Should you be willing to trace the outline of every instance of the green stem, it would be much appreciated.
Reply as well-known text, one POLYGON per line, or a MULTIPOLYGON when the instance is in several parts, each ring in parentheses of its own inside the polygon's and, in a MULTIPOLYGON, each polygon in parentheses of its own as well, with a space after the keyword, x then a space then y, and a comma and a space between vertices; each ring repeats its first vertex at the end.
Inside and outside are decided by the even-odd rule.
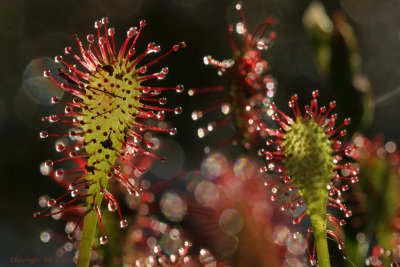
POLYGON ((328 247, 326 233, 326 218, 317 213, 311 213, 310 211, 310 217, 313 230, 314 234, 314 238, 316 245, 316 252, 318 260, 319 266, 320 267, 330 267, 330 260, 328 247))
MULTIPOLYGON (((98 220, 97 213, 95 210, 91 210, 85 216, 83 225, 81 242, 80 243, 79 254, 78 258, 77 267, 85 267, 89 266, 90 262, 92 248, 98 220)), ((92 209, 91 205, 93 202, 93 195, 95 198, 95 204, 100 208, 103 196, 100 192, 100 187, 97 185, 93 185, 88 192, 91 196, 87 198, 87 210, 92 209)))

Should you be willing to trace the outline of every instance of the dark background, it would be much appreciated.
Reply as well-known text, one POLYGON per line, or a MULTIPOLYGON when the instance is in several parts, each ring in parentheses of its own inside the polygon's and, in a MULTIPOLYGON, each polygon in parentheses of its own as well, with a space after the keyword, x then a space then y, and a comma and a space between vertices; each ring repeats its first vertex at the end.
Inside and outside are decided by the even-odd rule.
MULTIPOLYGON (((46 65, 31 62, 38 58, 48 57, 52 59, 56 55, 62 54, 65 46, 75 45, 72 34, 77 32, 83 40, 87 34, 94 33, 93 22, 104 16, 109 16, 111 26, 115 27, 117 47, 122 43, 126 30, 137 25, 142 18, 148 22, 139 41, 137 51, 142 50, 148 42, 155 41, 165 51, 174 44, 183 40, 187 43, 187 48, 166 58, 152 69, 157 72, 162 66, 170 67, 170 73, 160 85, 171 86, 182 83, 186 89, 182 95, 168 94, 169 105, 181 105, 185 111, 178 117, 170 116, 169 120, 179 129, 178 134, 173 139, 180 144, 185 155, 185 169, 198 168, 203 157, 202 148, 208 140, 199 140, 196 135, 198 124, 190 119, 191 111, 206 101, 207 97, 191 98, 187 95, 187 88, 212 86, 228 82, 225 78, 217 77, 215 69, 203 65, 203 56, 210 54, 217 59, 230 58, 232 54, 227 33, 227 26, 238 21, 233 1, 227 0, 118 0, 114 1, 96 0, 73 0, 63 1, 41 0, 0 0, 0 138, 1 142, 0 157, 0 266, 15 266, 9 262, 11 257, 52 257, 56 245, 41 243, 39 236, 44 229, 62 230, 64 223, 47 219, 35 221, 32 215, 38 208, 38 197, 45 194, 56 196, 62 193, 63 189, 39 172, 39 164, 54 155, 53 140, 40 140, 37 132, 50 126, 41 122, 41 116, 51 114, 55 109, 47 103, 53 93, 59 93, 58 89, 40 79, 36 83, 28 78, 40 77, 46 65)), ((387 140, 400 141, 400 104, 400 2, 396 0, 336 0, 325 2, 329 14, 337 9, 342 9, 346 14, 356 34, 362 59, 362 73, 368 77, 374 90, 375 110, 374 122, 367 132, 369 136, 382 132, 387 140)), ((272 67, 272 73, 278 81, 277 102, 286 106, 288 96, 294 92, 309 99, 311 90, 319 88, 323 95, 330 97, 331 93, 327 81, 319 75, 315 66, 311 47, 304 34, 301 22, 303 11, 311 1, 302 0, 246 0, 243 5, 250 29, 268 15, 274 15, 280 22, 276 29, 278 36, 274 46, 267 52, 266 57, 272 67)))

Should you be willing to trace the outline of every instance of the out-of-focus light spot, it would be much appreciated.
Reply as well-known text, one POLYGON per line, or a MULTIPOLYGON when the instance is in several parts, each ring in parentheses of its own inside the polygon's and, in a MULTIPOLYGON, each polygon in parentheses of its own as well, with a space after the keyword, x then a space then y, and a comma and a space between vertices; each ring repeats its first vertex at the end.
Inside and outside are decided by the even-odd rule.
POLYGON ((240 22, 236 24, 236 30, 238 34, 243 34, 245 32, 245 28, 243 24, 243 23, 240 22))
POLYGON ((206 179, 214 179, 224 174, 226 171, 228 167, 228 162, 226 158, 222 155, 217 153, 215 153, 206 158, 203 162, 201 167, 201 171, 203 175, 206 179))
POLYGON ((201 172, 197 170, 196 170, 188 173, 186 177, 186 187, 188 191, 193 192, 196 188, 199 183, 203 180, 201 172))
POLYGON ((142 189, 144 190, 148 190, 150 188, 151 184, 149 180, 145 179, 143 179, 140 183, 142 189))
POLYGON ((30 100, 37 104, 51 105, 50 97, 56 96, 61 99, 64 93, 64 90, 60 88, 52 81, 49 78, 43 77, 43 70, 49 70, 53 78, 62 83, 63 79, 58 76, 59 70, 58 72, 59 65, 55 63, 53 59, 45 57, 32 60, 27 66, 24 71, 23 75, 23 79, 22 90, 28 97, 29 95, 30 100))
POLYGON ((206 134, 204 129, 203 128, 199 128, 197 132, 199 138, 203 138, 205 135, 206 134))
POLYGON ((306 247, 306 243, 304 238, 302 234, 298 233, 297 235, 296 233, 296 239, 294 235, 288 235, 286 242, 286 245, 289 252, 295 255, 299 255, 303 253, 305 251, 306 247))
POLYGON ((377 149, 376 153, 379 157, 384 158, 386 156, 387 152, 383 147, 381 147, 377 149))
POLYGON ((226 209, 221 215, 219 219, 219 224, 222 231, 230 235, 234 235, 239 233, 243 226, 243 219, 241 215, 234 209, 226 209))
POLYGON ((71 221, 67 223, 65 227, 65 231, 67 234, 72 233, 72 232, 74 229, 76 225, 74 222, 71 221))
POLYGON ((270 105, 271 101, 272 100, 268 97, 265 97, 263 100, 263 105, 267 107, 270 105))
POLYGON ((257 62, 255 67, 255 71, 257 74, 261 74, 264 70, 264 62, 257 62))
POLYGON ((174 193, 165 193, 161 199, 160 204, 162 213, 170 220, 176 222, 178 222, 182 220, 186 213, 187 208, 186 204, 179 195, 178 195, 174 193))
POLYGON ((40 171, 42 175, 46 176, 49 175, 49 174, 52 169, 52 167, 51 166, 47 166, 45 163, 41 163, 40 167, 40 171))
POLYGON ((66 252, 71 252, 73 248, 73 244, 71 242, 67 242, 64 244, 64 248, 66 252))
POLYGON ((253 173, 255 173, 256 167, 252 161, 249 158, 243 157, 237 160, 234 165, 234 172, 236 176, 242 178, 243 180, 251 178, 253 173))
POLYGON ((266 85, 266 88, 269 90, 274 90, 275 88, 275 83, 271 81, 272 82, 268 82, 266 85))
POLYGON ((153 137, 149 140, 151 144, 152 143, 153 143, 153 147, 150 149, 154 150, 158 150, 160 146, 160 140, 158 138, 154 137, 153 137))
POLYGON ((48 195, 46 195, 39 197, 39 200, 38 200, 40 207, 44 208, 45 207, 47 206, 47 203, 49 199, 50 199, 48 195))
POLYGON ((160 157, 165 157, 166 161, 165 163, 160 160, 154 160, 150 169, 156 176, 163 179, 167 179, 175 176, 182 170, 185 159, 185 156, 181 146, 176 142, 170 139, 160 139, 160 146, 158 150, 155 154, 160 157))
POLYGON ((219 198, 219 190, 217 186, 213 183, 209 181, 202 181, 197 185, 194 193, 196 199, 198 203, 204 206, 209 207, 213 206, 217 201, 219 198))
POLYGON ((231 109, 230 105, 226 103, 222 105, 221 108, 221 112, 226 115, 229 114, 229 113, 231 109))
POLYGON ((272 238, 275 243, 281 246, 282 246, 285 244, 290 232, 288 228, 282 225, 279 225, 275 227, 272 234, 272 238))
POLYGON ((202 118, 203 114, 203 112, 198 110, 197 111, 193 111, 191 115, 192 119, 193 120, 195 121, 201 118, 202 118))
POLYGON ((47 243, 49 242, 51 238, 51 234, 50 232, 46 230, 46 231, 41 232, 40 237, 40 238, 43 243, 47 243))
POLYGON ((51 211, 52 215, 53 214, 55 215, 50 216, 55 220, 59 220, 61 218, 62 214, 63 213, 54 214, 55 213, 59 212, 60 210, 60 209, 56 207, 57 208, 53 208, 51 211))
POLYGON ((180 237, 180 231, 177 229, 172 229, 169 233, 170 237, 175 240, 175 239, 179 239, 180 237))
POLYGON ((350 174, 350 170, 346 169, 342 169, 341 172, 341 174, 345 177, 349 176, 350 174))
POLYGON ((355 137, 353 139, 354 144, 358 147, 359 147, 363 146, 364 142, 364 140, 362 136, 360 135, 355 135, 355 137))
POLYGON ((388 153, 394 153, 396 150, 396 144, 393 142, 390 141, 385 144, 385 149, 386 149, 388 153))
POLYGON ((152 248, 157 244, 157 240, 153 237, 149 237, 146 242, 149 247, 152 248))
POLYGON ((168 226, 167 224, 156 220, 154 220, 151 222, 152 226, 151 227, 152 229, 161 233, 166 233, 168 226))
POLYGON ((182 245, 182 240, 178 238, 176 238, 168 233, 164 234, 163 234, 160 241, 160 246, 163 252, 169 255, 174 254, 176 254, 178 250, 182 245))

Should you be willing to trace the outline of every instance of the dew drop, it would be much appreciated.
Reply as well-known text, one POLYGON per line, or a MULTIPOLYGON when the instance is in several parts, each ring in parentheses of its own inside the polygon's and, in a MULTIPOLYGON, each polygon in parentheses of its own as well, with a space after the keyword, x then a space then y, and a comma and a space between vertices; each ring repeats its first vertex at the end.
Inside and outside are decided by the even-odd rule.
POLYGON ((64 173, 65 172, 61 169, 55 171, 55 176, 58 177, 62 177, 64 173))
POLYGON ((47 206, 50 207, 51 207, 55 205, 56 204, 56 200, 52 199, 50 199, 49 201, 48 199, 47 206))
POLYGON ((100 240, 100 244, 103 245, 107 243, 108 241, 108 240, 107 236, 101 236, 99 240, 100 240))
POLYGON ((115 204, 111 202, 109 202, 108 205, 108 210, 111 211, 115 211, 117 208, 115 204))
POLYGON ((182 85, 177 85, 176 88, 176 92, 178 93, 182 93, 184 90, 184 86, 182 85))
POLYGON ((50 71, 46 70, 48 71, 44 71, 43 73, 43 76, 47 78, 48 77, 50 77, 50 71))
POLYGON ((75 198, 78 194, 78 189, 74 189, 76 190, 72 190, 71 193, 71 197, 75 198))
POLYGON ((53 166, 53 162, 51 160, 47 160, 45 163, 46 167, 50 167, 53 166))
POLYGON ((65 148, 63 145, 59 144, 57 145, 56 146, 56 151, 58 152, 62 152, 65 148))
POLYGON ((48 133, 46 131, 42 131, 41 133, 40 131, 40 138, 47 138, 48 137, 48 133))
POLYGON ((181 114, 183 110, 182 107, 177 107, 174 109, 174 113, 178 115, 179 114, 181 114))
POLYGON ((171 136, 176 135, 177 131, 177 129, 175 128, 171 128, 169 131, 169 132, 171 136))
POLYGON ((121 220, 120 223, 120 227, 123 228, 127 227, 128 223, 127 224, 127 220, 121 220))
POLYGON ((347 217, 348 217, 352 216, 352 211, 351 210, 347 210, 349 211, 344 215, 347 217))

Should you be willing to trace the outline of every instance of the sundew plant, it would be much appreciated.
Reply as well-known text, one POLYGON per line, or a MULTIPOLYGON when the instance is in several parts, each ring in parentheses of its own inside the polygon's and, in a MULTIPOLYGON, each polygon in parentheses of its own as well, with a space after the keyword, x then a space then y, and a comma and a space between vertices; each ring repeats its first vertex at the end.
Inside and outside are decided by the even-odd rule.
POLYGON ((86 209, 76 224, 76 228, 83 219, 82 234, 79 250, 78 266, 85 266, 89 265, 92 243, 98 221, 100 226, 100 244, 106 244, 108 239, 103 230, 103 222, 101 212, 101 204, 104 196, 110 210, 117 210, 120 217, 120 227, 125 228, 128 223, 122 216, 117 200, 107 189, 108 179, 115 179, 124 186, 129 193, 139 197, 143 192, 130 177, 126 177, 121 171, 117 159, 129 165, 141 174, 147 171, 141 166, 133 165, 125 156, 142 154, 165 161, 165 158, 159 158, 146 150, 155 144, 145 141, 142 133, 146 130, 176 134, 176 128, 166 129, 154 127, 146 124, 146 120, 164 120, 164 112, 172 111, 180 115, 182 108, 162 108, 148 103, 166 104, 166 98, 157 97, 164 90, 183 91, 182 85, 171 88, 142 86, 142 82, 154 79, 164 79, 169 69, 164 67, 160 72, 146 75, 147 69, 169 54, 187 45, 183 42, 175 45, 171 50, 143 65, 138 66, 139 62, 148 55, 159 52, 161 48, 154 43, 150 43, 144 52, 135 57, 135 45, 146 23, 144 20, 140 21, 139 28, 133 27, 126 32, 127 36, 118 52, 115 47, 114 36, 116 30, 107 27, 108 19, 104 18, 94 23, 97 33, 97 39, 92 35, 87 36, 88 45, 85 49, 78 35, 74 35, 80 50, 80 56, 74 53, 71 47, 65 47, 65 53, 72 56, 86 70, 82 71, 65 61, 62 56, 55 56, 56 63, 63 63, 68 69, 67 73, 60 68, 58 75, 65 79, 65 82, 58 82, 50 71, 44 71, 44 76, 50 79, 64 90, 74 96, 72 103, 54 97, 50 100, 54 103, 61 103, 66 105, 64 113, 42 117, 43 121, 67 123, 75 127, 66 134, 55 134, 44 131, 40 132, 40 138, 67 136, 77 141, 75 144, 67 147, 62 144, 56 144, 56 151, 61 152, 67 151, 66 157, 53 161, 49 160, 44 163, 44 167, 51 168, 59 162, 78 158, 82 161, 79 167, 68 170, 58 169, 49 173, 57 178, 77 172, 66 193, 55 199, 48 200, 46 209, 34 214, 34 217, 49 216, 82 208, 86 209), (129 142, 127 137, 133 137, 133 141, 129 142), (69 194, 72 199, 64 200, 69 194), (101 30, 104 26, 103 36, 101 30))
MULTIPOLYGON (((10 51, 11 58, 27 60, 20 88, 15 95, 14 116, 32 131, 10 131, 28 136, 32 141, 14 147, 33 148, 36 153, 18 153, 18 161, 32 167, 33 176, 21 190, 31 187, 33 200, 21 195, 25 209, 18 208, 18 213, 29 214, 27 222, 36 247, 32 253, 53 253, 39 258, 36 263, 65 263, 82 266, 400 266, 399 205, 399 126, 395 123, 398 112, 398 51, 397 4, 366 1, 356 4, 349 0, 333 3, 260 0, 235 1, 179 0, 157 1, 64 1, 54 4, 39 0, 35 3, 5 5, 25 23, 3 23, 0 32, 7 42, 21 37, 25 41, 9 47, 21 47, 21 55, 10 51)), ((2 80, 11 84, 17 70, 9 66, 1 69, 7 74, 2 80)), ((7 263, 22 263, 27 257, 20 255, 10 257, 7 263)), ((6 163, 5 174, 11 168, 17 178, 20 171, 13 163, 6 163)), ((0 128, 4 118, 1 107, 9 104, 0 96, 0 128)), ((5 53, 2 61, 11 63, 10 57, 5 53)), ((7 184, 21 179, 3 179, 7 184)), ((3 15, 14 22, 9 14, 3 15)))

